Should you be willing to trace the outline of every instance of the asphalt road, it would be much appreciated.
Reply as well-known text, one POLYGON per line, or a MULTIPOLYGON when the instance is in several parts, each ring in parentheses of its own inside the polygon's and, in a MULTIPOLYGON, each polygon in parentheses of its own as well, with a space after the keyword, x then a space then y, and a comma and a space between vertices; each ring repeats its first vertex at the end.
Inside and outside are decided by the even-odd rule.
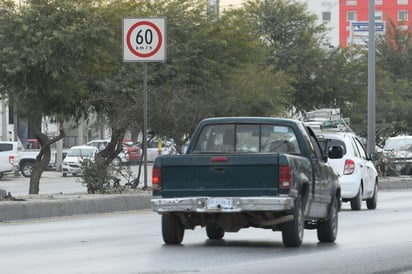
POLYGON ((380 192, 378 208, 374 210, 351 211, 348 204, 344 204, 344 208, 339 214, 339 229, 336 244, 318 244, 316 230, 305 230, 303 245, 299 248, 284 248, 282 244, 281 233, 268 230, 250 228, 241 230, 237 233, 226 233, 224 240, 208 240, 204 229, 186 230, 182 245, 174 246, 167 246, 163 244, 161 233, 160 216, 148 210, 84 216, 47 219, 31 221, 15 221, 0 224, 0 262, 2 274, 39 273, 79 273, 148 274, 161 273, 180 274, 197 273, 255 273, 279 273, 304 274, 308 273, 329 274, 347 273, 366 274, 401 274, 412 273, 410 229, 412 225, 412 191, 384 191, 380 192))

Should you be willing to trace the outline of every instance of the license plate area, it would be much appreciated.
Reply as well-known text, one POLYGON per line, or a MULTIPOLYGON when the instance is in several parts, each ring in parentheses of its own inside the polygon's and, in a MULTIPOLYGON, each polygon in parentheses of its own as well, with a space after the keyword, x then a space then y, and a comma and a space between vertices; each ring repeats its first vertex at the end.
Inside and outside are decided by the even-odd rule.
POLYGON ((207 203, 207 208, 210 209, 216 210, 223 209, 232 209, 233 207, 233 202, 231 198, 225 198, 218 197, 214 198, 208 198, 207 203))

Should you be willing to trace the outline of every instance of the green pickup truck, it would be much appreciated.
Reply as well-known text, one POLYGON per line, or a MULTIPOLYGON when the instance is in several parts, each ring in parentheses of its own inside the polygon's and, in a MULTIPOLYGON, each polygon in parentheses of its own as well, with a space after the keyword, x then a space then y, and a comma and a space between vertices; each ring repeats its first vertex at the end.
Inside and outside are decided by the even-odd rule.
POLYGON ((338 222, 338 213, 341 204, 340 189, 336 172, 327 163, 327 157, 334 158, 342 157, 342 147, 338 146, 329 148, 328 155, 323 155, 315 135, 311 129, 299 121, 290 119, 259 117, 221 117, 202 120, 194 131, 185 155, 167 155, 156 157, 153 166, 152 182, 153 196, 151 202, 153 210, 161 215, 162 233, 165 244, 181 244, 186 229, 193 229, 197 226, 205 227, 208 239, 223 239, 225 232, 236 232, 243 228, 254 227, 281 231, 284 247, 299 247, 303 240, 304 229, 317 229, 319 242, 334 242, 337 236, 338 222))

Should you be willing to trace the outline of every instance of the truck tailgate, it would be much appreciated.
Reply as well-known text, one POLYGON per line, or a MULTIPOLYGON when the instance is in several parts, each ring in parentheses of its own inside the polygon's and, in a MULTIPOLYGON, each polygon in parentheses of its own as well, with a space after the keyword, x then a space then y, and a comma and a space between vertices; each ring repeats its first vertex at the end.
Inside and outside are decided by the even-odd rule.
POLYGON ((275 154, 250 154, 234 155, 226 154, 224 155, 189 155, 167 156, 159 157, 161 164, 161 191, 163 197, 206 196, 259 196, 278 195, 278 160, 279 156, 275 154))

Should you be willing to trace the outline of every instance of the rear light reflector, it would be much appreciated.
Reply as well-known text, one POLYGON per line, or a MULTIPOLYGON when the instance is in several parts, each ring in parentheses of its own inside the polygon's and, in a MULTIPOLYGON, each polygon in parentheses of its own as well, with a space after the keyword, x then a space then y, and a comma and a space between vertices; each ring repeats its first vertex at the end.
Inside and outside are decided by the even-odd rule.
POLYGON ((280 165, 279 172, 279 188, 282 189, 290 189, 292 186, 292 178, 290 166, 286 165, 280 165))
POLYGON ((9 163, 12 165, 14 165, 15 161, 15 157, 12 155, 10 156, 9 157, 9 163))
POLYGON ((349 159, 347 159, 346 161, 345 159, 344 171, 344 175, 349 175, 353 173, 355 169, 355 164, 353 160, 349 159))
POLYGON ((161 176, 160 167, 153 167, 152 172, 152 190, 160 190, 161 188, 161 176))

